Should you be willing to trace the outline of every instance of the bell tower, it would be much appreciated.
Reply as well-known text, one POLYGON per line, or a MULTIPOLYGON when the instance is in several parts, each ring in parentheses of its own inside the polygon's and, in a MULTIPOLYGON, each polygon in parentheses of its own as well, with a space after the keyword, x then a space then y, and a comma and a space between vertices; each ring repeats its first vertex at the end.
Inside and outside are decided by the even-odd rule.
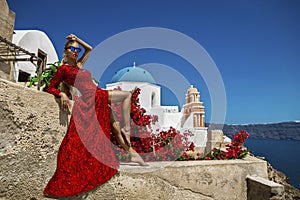
POLYGON ((204 118, 205 115, 203 103, 200 100, 200 94, 197 89, 198 88, 194 88, 192 84, 190 88, 188 88, 186 95, 186 103, 183 107, 184 111, 183 110, 184 115, 184 119, 185 121, 189 119, 188 118, 193 118, 189 120, 192 120, 193 122, 193 127, 196 128, 200 128, 205 127, 204 118))

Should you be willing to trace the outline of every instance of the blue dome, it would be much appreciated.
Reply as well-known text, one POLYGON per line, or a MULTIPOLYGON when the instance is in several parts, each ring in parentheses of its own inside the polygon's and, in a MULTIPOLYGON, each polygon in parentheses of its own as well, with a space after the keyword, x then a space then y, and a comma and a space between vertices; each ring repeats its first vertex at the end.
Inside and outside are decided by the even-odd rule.
POLYGON ((151 74, 147 71, 145 69, 133 66, 134 67, 126 67, 118 71, 113 77, 111 81, 111 83, 120 82, 146 82, 154 84, 156 83, 154 79, 151 74))

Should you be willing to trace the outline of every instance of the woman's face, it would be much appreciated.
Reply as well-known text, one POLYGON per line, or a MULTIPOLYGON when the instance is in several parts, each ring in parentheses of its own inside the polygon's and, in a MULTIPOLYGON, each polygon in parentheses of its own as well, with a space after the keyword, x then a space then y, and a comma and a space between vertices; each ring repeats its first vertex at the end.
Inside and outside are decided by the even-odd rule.
POLYGON ((77 60, 78 56, 79 53, 77 48, 79 48, 79 47, 78 43, 74 41, 75 42, 73 42, 69 44, 68 45, 65 49, 65 51, 64 49, 66 55, 68 59, 77 60))

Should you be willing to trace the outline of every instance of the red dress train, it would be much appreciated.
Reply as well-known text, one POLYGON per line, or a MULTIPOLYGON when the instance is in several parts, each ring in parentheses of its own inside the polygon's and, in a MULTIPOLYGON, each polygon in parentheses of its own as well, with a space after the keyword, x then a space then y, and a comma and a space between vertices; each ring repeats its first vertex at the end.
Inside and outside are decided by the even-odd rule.
POLYGON ((80 98, 75 98, 72 114, 69 127, 59 149, 57 157, 57 166, 56 171, 44 190, 44 194, 54 196, 74 196, 80 193, 89 191, 99 186, 107 181, 117 173, 118 163, 110 139, 110 113, 108 105, 108 91, 96 87, 92 81, 90 72, 84 69, 80 69, 76 66, 64 65, 59 67, 52 80, 47 90, 49 92, 56 96, 61 92, 57 89, 59 83, 63 81, 77 88, 81 93, 80 98))

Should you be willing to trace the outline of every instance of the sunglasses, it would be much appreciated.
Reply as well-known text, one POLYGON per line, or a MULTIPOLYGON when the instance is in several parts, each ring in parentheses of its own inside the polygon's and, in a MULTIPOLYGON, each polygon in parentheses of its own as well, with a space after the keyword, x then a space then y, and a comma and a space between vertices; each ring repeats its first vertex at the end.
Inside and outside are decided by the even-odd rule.
POLYGON ((73 52, 75 52, 75 51, 79 53, 80 51, 81 53, 81 48, 77 48, 73 46, 70 46, 64 49, 69 49, 73 52))

